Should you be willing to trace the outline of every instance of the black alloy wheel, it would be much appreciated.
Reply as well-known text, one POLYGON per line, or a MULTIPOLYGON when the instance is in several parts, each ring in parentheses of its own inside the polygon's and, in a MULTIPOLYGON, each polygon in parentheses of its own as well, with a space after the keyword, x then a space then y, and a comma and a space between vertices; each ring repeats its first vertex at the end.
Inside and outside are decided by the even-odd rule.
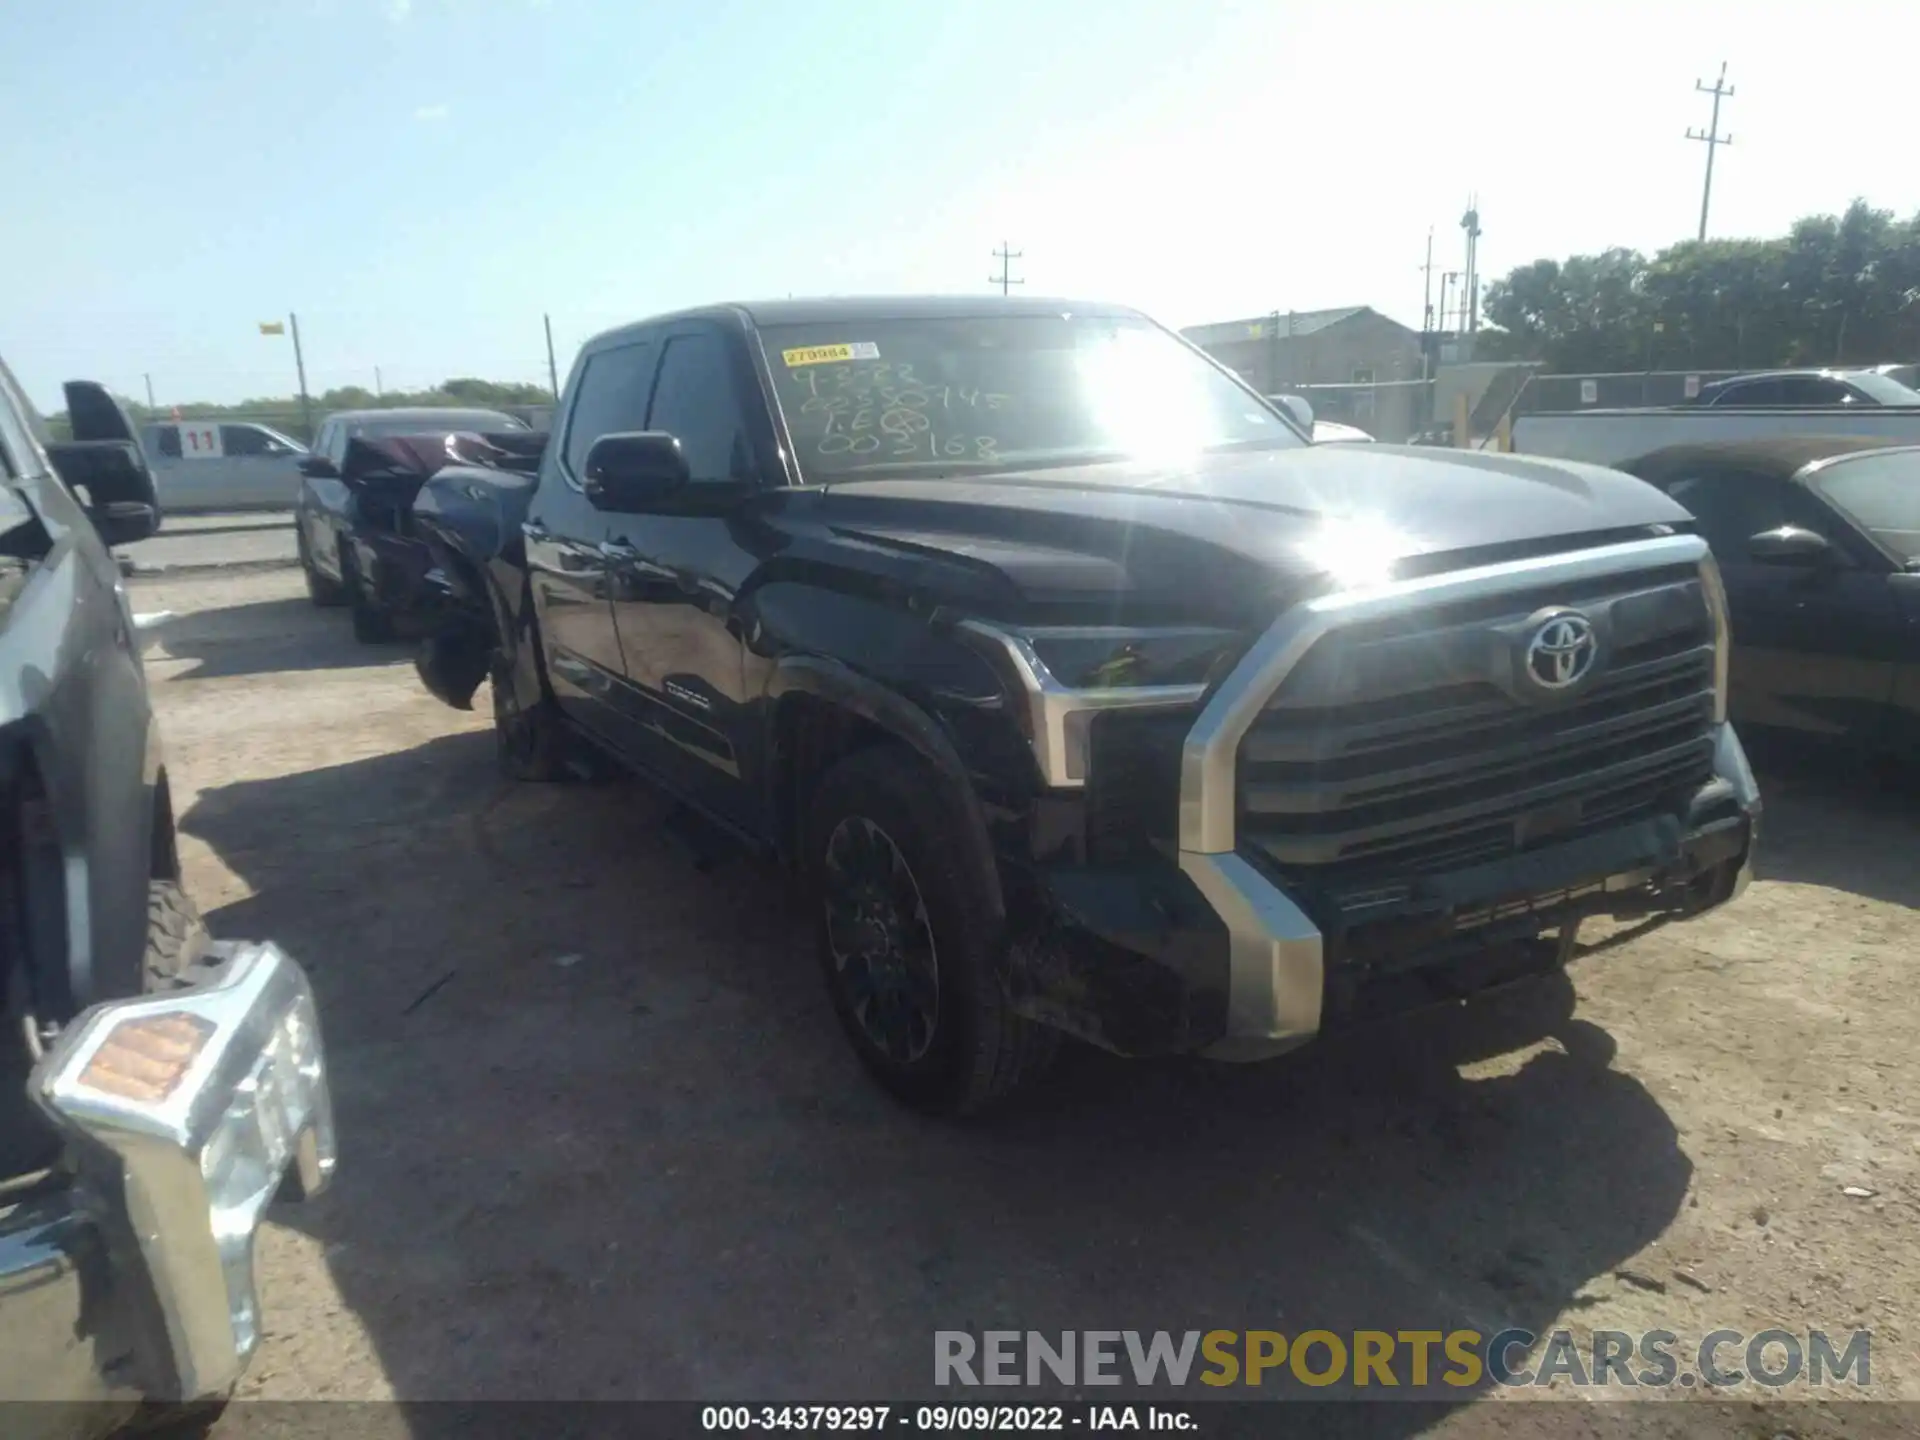
POLYGON ((941 1008, 938 956, 929 913, 918 883, 898 845, 878 824, 863 815, 842 817, 828 839, 823 860, 822 901, 833 973, 852 1018, 877 1049, 896 1064, 911 1065, 925 1057, 937 1033, 941 1008))

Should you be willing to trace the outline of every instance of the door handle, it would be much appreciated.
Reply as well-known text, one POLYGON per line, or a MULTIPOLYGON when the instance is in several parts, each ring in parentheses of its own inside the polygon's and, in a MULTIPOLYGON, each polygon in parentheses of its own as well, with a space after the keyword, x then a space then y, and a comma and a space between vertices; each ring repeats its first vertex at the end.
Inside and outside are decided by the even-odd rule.
POLYGON ((627 540, 616 538, 601 542, 599 549, 602 557, 609 562, 626 564, 635 563, 640 559, 639 553, 627 540))
POLYGON ((546 526, 541 521, 529 521, 522 524, 521 528, 524 538, 538 542, 543 542, 551 538, 550 533, 546 526))

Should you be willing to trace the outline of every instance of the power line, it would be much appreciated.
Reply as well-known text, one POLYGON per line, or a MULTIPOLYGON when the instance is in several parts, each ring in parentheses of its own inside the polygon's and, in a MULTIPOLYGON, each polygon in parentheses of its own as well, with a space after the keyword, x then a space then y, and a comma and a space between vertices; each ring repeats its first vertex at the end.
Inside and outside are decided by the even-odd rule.
POLYGON ((1735 95, 1734 87, 1725 84, 1727 63, 1723 62, 1719 76, 1711 87, 1696 80, 1696 91, 1713 96, 1710 126, 1704 134, 1690 127, 1687 132, 1687 139, 1704 142, 1708 146, 1698 234, 1697 239, 1703 242, 1706 236, 1715 158, 1718 147, 1733 143, 1733 134, 1719 135, 1718 122, 1721 100, 1735 95))
POLYGON ((989 283, 999 285, 1003 296, 1009 293, 1009 286, 1024 284, 1024 279, 1011 277, 1010 264, 1012 260, 1023 258, 1023 252, 1013 252, 1008 248, 1009 242, 1003 240, 1001 248, 991 253, 1000 261, 1000 275, 989 275, 989 283))

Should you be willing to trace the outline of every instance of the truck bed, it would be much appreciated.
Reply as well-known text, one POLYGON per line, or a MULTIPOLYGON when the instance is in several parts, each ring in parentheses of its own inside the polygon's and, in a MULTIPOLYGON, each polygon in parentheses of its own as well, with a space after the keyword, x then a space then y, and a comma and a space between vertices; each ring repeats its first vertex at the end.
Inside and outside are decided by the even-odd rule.
POLYGON ((1861 436, 1883 437, 1891 444, 1920 444, 1920 407, 1827 407, 1809 408, 1759 408, 1683 407, 1644 409, 1598 409, 1530 414, 1515 418, 1511 445, 1514 451, 1617 467, 1669 446, 1794 435, 1861 436))

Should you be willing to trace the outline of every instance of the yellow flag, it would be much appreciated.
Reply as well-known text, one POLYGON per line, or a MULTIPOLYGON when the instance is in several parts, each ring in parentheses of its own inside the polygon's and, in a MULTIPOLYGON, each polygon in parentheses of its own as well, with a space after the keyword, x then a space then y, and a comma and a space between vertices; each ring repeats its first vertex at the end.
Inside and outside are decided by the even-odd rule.
POLYGON ((279 321, 259 322, 259 332, 263 335, 280 335, 285 334, 284 323, 279 321))

